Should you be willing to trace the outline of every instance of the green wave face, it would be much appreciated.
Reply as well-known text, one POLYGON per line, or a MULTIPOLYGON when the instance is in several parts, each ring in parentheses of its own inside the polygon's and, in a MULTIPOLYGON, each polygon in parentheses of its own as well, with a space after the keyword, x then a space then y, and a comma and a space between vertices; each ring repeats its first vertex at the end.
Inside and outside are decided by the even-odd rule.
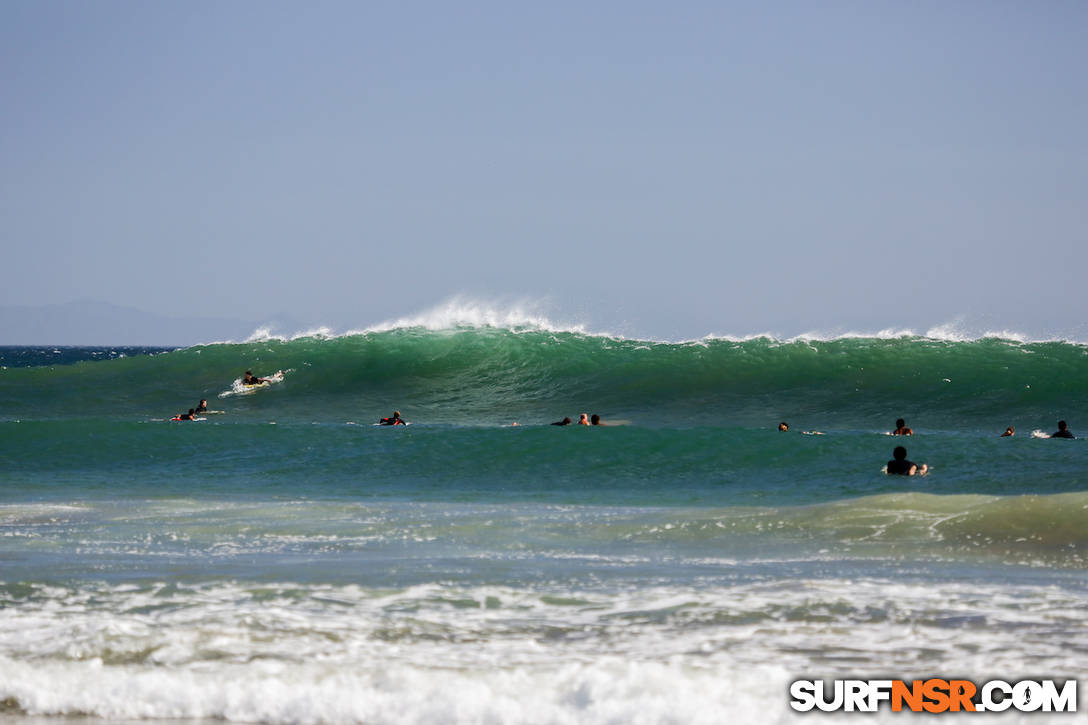
POLYGON ((438 332, 416 328, 347 336, 200 346, 161 354, 36 368, 11 368, 0 371, 0 413, 6 420, 100 416, 144 419, 187 409, 202 397, 237 414, 310 421, 375 420, 397 407, 412 421, 462 425, 546 422, 587 411, 645 426, 765 426, 784 418, 795 428, 885 430, 900 416, 917 430, 1000 430, 1012 424, 1025 433, 1036 427, 1049 431, 1062 416, 1072 420, 1088 401, 1088 348, 1071 342, 1019 343, 995 339, 949 342, 918 338, 851 338, 823 341, 723 340, 665 343, 536 330, 465 328, 438 332), (285 381, 250 395, 230 395, 233 382, 248 368, 262 376, 285 370, 285 381))

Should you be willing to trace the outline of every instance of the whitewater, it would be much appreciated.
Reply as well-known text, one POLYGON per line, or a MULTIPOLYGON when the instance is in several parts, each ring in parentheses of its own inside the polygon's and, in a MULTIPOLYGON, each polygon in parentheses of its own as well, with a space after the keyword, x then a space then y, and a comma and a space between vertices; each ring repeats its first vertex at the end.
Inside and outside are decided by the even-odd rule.
MULTIPOLYGON (((9 721, 348 723, 611 723, 794 722, 787 689, 794 679, 965 677, 969 679, 1082 678, 1088 654, 1088 444, 1040 437, 1065 419, 1076 435, 1088 430, 1088 347, 1078 342, 942 329, 798 336, 724 335, 677 341, 632 339, 514 309, 461 304, 341 333, 320 329, 181 348, 0 348, 0 716, 9 721), (897 444, 933 469, 926 477, 887 476, 882 469, 897 444), (198 423, 170 421, 202 398, 214 412, 198 423), (246 369, 283 379, 253 391, 237 384, 246 369), (606 427, 552 426, 583 412, 600 414, 606 427), (413 423, 407 428, 375 427, 395 409, 413 423), (890 437, 896 418, 905 418, 914 436, 890 437)), ((995 722, 1041 722, 1048 716, 1008 712, 995 722)), ((885 710, 875 721, 905 718, 885 710)))

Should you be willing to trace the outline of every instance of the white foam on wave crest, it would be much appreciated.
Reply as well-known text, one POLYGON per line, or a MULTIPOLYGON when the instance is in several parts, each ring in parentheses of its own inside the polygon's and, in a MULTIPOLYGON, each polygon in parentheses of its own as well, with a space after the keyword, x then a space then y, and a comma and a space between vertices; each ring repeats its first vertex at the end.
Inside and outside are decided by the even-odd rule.
MULTIPOLYGON (((483 300, 457 296, 420 312, 362 327, 355 327, 339 332, 328 326, 315 326, 289 333, 277 330, 272 325, 263 325, 256 328, 242 343, 285 342, 308 338, 329 339, 386 332, 401 329, 422 329, 438 332, 469 328, 487 328, 507 330, 515 332, 536 331, 577 334, 598 337, 617 337, 609 332, 590 331, 585 323, 556 321, 543 310, 548 306, 547 302, 522 299, 517 301, 483 300)), ((237 341, 214 341, 206 345, 237 344, 237 341)))
POLYGON ((509 303, 484 301, 458 296, 420 313, 388 321, 353 332, 359 334, 409 328, 421 328, 433 331, 443 331, 464 328, 491 328, 515 331, 533 331, 564 332, 600 336, 611 336, 607 333, 588 331, 585 324, 572 322, 558 322, 548 317, 543 311, 545 304, 537 301, 522 300, 509 303))
POLYGON ((828 342, 851 339, 875 339, 880 340, 917 339, 941 342, 974 342, 984 340, 999 340, 1016 344, 1047 343, 1064 343, 1076 345, 1084 345, 1088 344, 1063 336, 1033 336, 1007 329, 971 328, 958 319, 919 330, 907 327, 889 327, 871 331, 851 330, 834 332, 814 330, 780 340, 786 342, 828 342))
POLYGON ((693 342, 721 341, 739 343, 761 340, 778 344, 832 342, 844 340, 886 340, 913 339, 943 342, 972 342, 984 340, 1000 340, 1015 344, 1048 343, 1065 343, 1075 345, 1088 346, 1088 342, 1082 342, 1069 335, 1031 335, 1004 328, 998 329, 968 325, 963 318, 956 318, 950 321, 924 328, 917 328, 902 326, 891 326, 868 330, 855 328, 812 329, 792 336, 769 331, 750 334, 733 334, 713 333, 693 342))
MULTIPOLYGON (((546 301, 526 299, 512 300, 497 299, 493 300, 456 296, 420 312, 342 331, 326 326, 314 326, 288 333, 267 325, 256 328, 243 343, 284 342, 309 338, 324 339, 380 333, 406 329, 419 329, 440 332, 469 328, 508 330, 514 332, 544 331, 656 344, 706 345, 717 341, 743 343, 760 340, 778 344, 828 342, 853 339, 875 340, 918 339, 945 342, 970 342, 988 339, 1023 344, 1052 342, 1088 346, 1088 342, 1082 342, 1069 335, 1031 335, 1009 329, 971 326, 961 317, 925 328, 892 326, 871 330, 852 328, 813 329, 792 336, 768 330, 755 333, 713 332, 698 338, 660 338, 623 335, 590 327, 586 321, 558 320, 546 311, 552 305, 546 301)), ((233 340, 207 344, 234 344, 233 340)))
POLYGON ((307 329, 290 334, 284 334, 274 333, 271 327, 264 326, 256 329, 244 342, 249 343, 274 341, 278 341, 282 342, 306 338, 331 338, 337 336, 332 329, 326 326, 321 326, 307 329))

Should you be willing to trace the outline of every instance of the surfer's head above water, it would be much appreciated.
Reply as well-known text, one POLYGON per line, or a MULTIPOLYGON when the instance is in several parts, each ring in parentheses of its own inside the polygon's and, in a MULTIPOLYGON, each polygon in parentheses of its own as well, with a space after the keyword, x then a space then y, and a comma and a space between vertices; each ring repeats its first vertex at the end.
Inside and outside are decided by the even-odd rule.
POLYGON ((399 425, 407 425, 406 421, 402 420, 400 411, 394 411, 393 416, 386 418, 379 419, 379 424, 388 426, 390 425, 394 426, 399 425))
POLYGON ((1074 438, 1073 434, 1068 429, 1067 421, 1062 420, 1058 422, 1058 431, 1050 435, 1051 438, 1074 438))
POLYGON ((783 421, 784 422, 780 422, 778 426, 778 430, 784 432, 788 432, 789 428, 789 426, 787 422, 783 421))
POLYGON ((893 449, 893 460, 888 462, 885 470, 887 474, 912 476, 916 474, 926 475, 928 471, 928 465, 924 463, 920 465, 906 459, 907 451, 903 446, 898 446, 893 449))

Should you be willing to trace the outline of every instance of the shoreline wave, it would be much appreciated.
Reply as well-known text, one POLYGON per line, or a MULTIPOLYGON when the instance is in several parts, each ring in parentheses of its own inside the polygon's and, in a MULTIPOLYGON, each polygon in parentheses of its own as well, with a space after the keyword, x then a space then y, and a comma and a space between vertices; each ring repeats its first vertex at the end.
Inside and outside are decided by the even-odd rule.
MULTIPOLYGON (((891 671, 906 680, 939 672, 971 673, 974 679, 1028 677, 1044 655, 1050 676, 1074 677, 1085 636, 1080 621, 1086 595, 1083 589, 1034 583, 909 581, 887 576, 848 578, 831 576, 798 580, 605 588, 549 584, 520 586, 433 584, 410 587, 315 586, 292 581, 173 583, 67 586, 0 586, 10 617, 0 632, 0 699, 3 715, 78 715, 106 719, 165 721, 177 718, 269 723, 500 722, 645 722, 796 721, 785 696, 789 681, 803 673, 822 676, 891 671)), ((898 713, 884 711, 871 718, 895 723, 898 713)), ((1035 712, 1014 721, 1036 721, 1035 712)))

